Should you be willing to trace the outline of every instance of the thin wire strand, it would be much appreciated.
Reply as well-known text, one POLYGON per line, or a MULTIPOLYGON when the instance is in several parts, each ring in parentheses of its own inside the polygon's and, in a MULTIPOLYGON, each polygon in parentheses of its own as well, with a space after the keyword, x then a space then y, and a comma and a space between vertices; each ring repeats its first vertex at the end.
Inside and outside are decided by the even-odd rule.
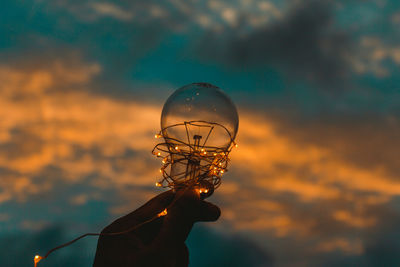
MULTIPOLYGON (((153 217, 126 230, 118 232, 106 233, 86 233, 68 242, 50 249, 44 256, 39 256, 40 260, 45 259, 52 253, 57 250, 68 246, 85 237, 90 236, 113 236, 125 234, 133 231, 148 223, 149 223, 163 216, 164 216, 159 213, 153 217)), ((186 187, 182 193, 175 198, 173 200, 165 209, 167 211, 174 205, 177 200, 183 196, 185 192, 190 188, 186 187)), ((39 261, 35 262, 35 267, 36 267, 39 261)))
POLYGON ((163 157, 163 165, 160 170, 163 177, 161 181, 156 184, 159 186, 172 188, 186 186, 188 178, 192 176, 193 170, 189 168, 181 172, 172 174, 165 171, 167 167, 173 164, 179 164, 186 165, 190 162, 198 162, 196 170, 200 174, 197 180, 199 184, 204 181, 214 186, 213 190, 220 185, 221 175, 226 172, 229 159, 228 156, 232 148, 235 143, 229 130, 224 126, 218 123, 199 120, 200 121, 188 121, 171 125, 162 129, 156 137, 164 137, 164 142, 157 144, 151 152, 159 157, 163 157), (215 127, 219 127, 226 131, 229 142, 229 145, 224 147, 206 146, 208 140, 215 127), (200 152, 190 141, 189 126, 194 126, 200 128, 209 128, 208 133, 201 147, 200 152), (166 135, 167 129, 184 126, 186 136, 189 140, 187 143, 183 141, 166 135))
MULTIPOLYGON (((217 169, 222 173, 227 171, 227 164, 229 160, 228 156, 232 148, 232 144, 235 144, 234 139, 226 127, 218 123, 202 121, 190 121, 188 122, 184 122, 188 139, 188 144, 177 139, 168 137, 163 134, 167 128, 182 126, 182 123, 169 126, 161 130, 159 135, 164 137, 165 142, 158 144, 153 148, 152 153, 155 154, 155 150, 157 150, 168 154, 167 161, 161 169, 163 176, 162 184, 165 180, 168 184, 162 187, 172 187, 175 191, 177 188, 176 186, 178 182, 179 184, 178 190, 183 188, 183 193, 177 197, 168 205, 164 211, 168 211, 183 194, 187 190, 190 188, 194 188, 199 182, 206 181, 210 182, 213 186, 212 191, 220 185, 221 181, 220 177, 209 172, 208 169, 214 166, 213 172, 215 169, 214 163, 218 164, 217 169), (172 177, 164 171, 167 166, 176 163, 188 165, 189 159, 191 160, 195 159, 199 164, 200 175, 194 179, 190 179, 182 184, 178 179, 172 177), (214 155, 213 156, 199 155, 196 154, 196 148, 191 146, 187 124, 200 127, 209 127, 211 128, 202 147, 214 155), (228 134, 230 139, 230 143, 227 149, 205 145, 211 133, 215 126, 221 126, 228 134), (170 146, 173 144, 177 144, 189 147, 189 152, 182 150, 173 151, 170 146), (172 156, 174 155, 179 155, 183 157, 177 161, 173 161, 172 156), (208 163, 201 166, 201 161, 205 161, 208 163)), ((118 232, 108 233, 86 233, 68 242, 51 249, 43 256, 35 255, 34 263, 36 267, 39 261, 46 258, 55 251, 68 246, 87 236, 113 236, 125 234, 135 230, 146 224, 151 222, 160 217, 167 215, 162 212, 153 217, 126 230, 118 232)), ((183 175, 187 176, 187 171, 174 175, 179 177, 183 175)), ((156 156, 161 157, 160 152, 156 156)))

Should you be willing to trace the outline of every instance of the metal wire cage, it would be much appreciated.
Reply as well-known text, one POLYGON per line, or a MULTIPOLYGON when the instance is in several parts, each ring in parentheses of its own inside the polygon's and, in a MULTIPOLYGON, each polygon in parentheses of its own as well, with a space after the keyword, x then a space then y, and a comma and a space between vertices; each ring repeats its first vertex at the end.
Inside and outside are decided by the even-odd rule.
POLYGON ((197 188, 204 197, 209 197, 221 183, 221 177, 227 170, 229 159, 229 154, 233 147, 237 146, 231 134, 227 128, 219 123, 198 120, 196 121, 188 121, 168 126, 155 135, 156 138, 163 138, 164 142, 159 143, 153 148, 152 153, 162 159, 163 165, 160 170, 162 177, 161 181, 156 183, 157 186, 177 190, 186 187, 190 187, 197 188), (213 134, 216 130, 223 131, 230 142, 226 145, 219 147, 208 145, 213 137, 213 134), (180 140, 171 137, 167 134, 170 129, 178 127, 184 127, 186 134, 185 140, 180 140), (190 128, 201 128, 203 135, 190 133, 190 128))

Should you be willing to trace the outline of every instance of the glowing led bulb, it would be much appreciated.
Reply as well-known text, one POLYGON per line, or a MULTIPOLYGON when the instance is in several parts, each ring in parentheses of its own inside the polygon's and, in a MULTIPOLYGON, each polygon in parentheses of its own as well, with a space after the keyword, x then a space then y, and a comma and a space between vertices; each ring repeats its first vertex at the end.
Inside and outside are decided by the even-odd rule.
POLYGON ((42 257, 38 255, 37 254, 34 258, 34 266, 37 267, 38 262, 42 259, 42 257))
POLYGON ((178 190, 187 187, 202 188, 197 190, 202 193, 207 192, 207 198, 220 184, 220 168, 227 168, 228 156, 232 148, 238 129, 238 114, 235 106, 228 96, 220 89, 213 85, 205 83, 193 83, 178 89, 168 98, 163 108, 161 118, 161 132, 164 142, 157 144, 153 151, 168 152, 167 160, 162 161, 165 169, 168 163, 168 169, 163 170, 163 184, 173 189, 178 190))
POLYGON ((167 215, 167 209, 165 209, 156 216, 161 217, 167 215))

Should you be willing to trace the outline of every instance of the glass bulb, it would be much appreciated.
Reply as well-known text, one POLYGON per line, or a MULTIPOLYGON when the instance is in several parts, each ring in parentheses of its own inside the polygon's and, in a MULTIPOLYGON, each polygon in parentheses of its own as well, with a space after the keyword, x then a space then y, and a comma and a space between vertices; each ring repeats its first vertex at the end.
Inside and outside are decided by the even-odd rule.
POLYGON ((223 149, 227 149, 235 138, 238 130, 238 114, 235 106, 231 100, 222 90, 215 86, 207 83, 194 83, 182 87, 175 91, 167 100, 163 108, 161 119, 161 127, 163 132, 163 136, 168 138, 170 143, 178 144, 181 142, 193 144, 198 137, 200 146, 211 147, 217 147, 223 149), (170 127, 177 124, 181 124, 186 123, 177 127, 170 127), (188 124, 190 122, 194 123, 188 124))
POLYGON ((235 139, 238 129, 238 114, 235 106, 228 96, 220 89, 213 85, 206 83, 194 83, 182 87, 175 91, 167 100, 163 108, 161 119, 161 123, 162 135, 165 139, 165 143, 171 155, 170 177, 173 181, 174 189, 193 184, 207 188, 207 195, 212 194, 215 185, 219 183, 219 178, 215 178, 216 174, 210 173, 208 165, 212 164, 216 160, 225 160, 235 139))

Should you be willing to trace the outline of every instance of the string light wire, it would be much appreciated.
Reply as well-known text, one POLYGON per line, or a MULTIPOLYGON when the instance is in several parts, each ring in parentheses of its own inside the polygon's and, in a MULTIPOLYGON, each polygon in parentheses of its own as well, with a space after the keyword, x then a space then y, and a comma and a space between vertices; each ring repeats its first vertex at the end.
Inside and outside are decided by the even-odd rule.
POLYGON ((155 136, 159 138, 163 137, 164 141, 156 145, 151 153, 162 159, 163 165, 160 170, 163 176, 161 181, 155 184, 160 187, 175 189, 186 187, 196 179, 195 186, 200 187, 207 183, 214 190, 221 184, 221 175, 226 172, 229 160, 229 154, 233 147, 237 147, 234 138, 226 127, 218 123, 199 120, 195 121, 187 121, 182 123, 174 124, 164 128, 155 136), (226 134, 228 145, 219 147, 207 145, 207 142, 215 129, 222 129, 226 134), (193 141, 191 141, 190 134, 190 127, 203 128, 209 128, 208 132, 202 144, 195 137, 202 137, 198 135, 192 135, 193 141), (169 136, 166 132, 185 126, 187 142, 169 136), (166 171, 168 167, 174 164, 187 166, 191 164, 195 165, 195 168, 187 169, 179 173, 175 173, 171 176, 171 172, 166 171))
POLYGON ((50 249, 44 256, 36 255, 34 258, 34 267, 42 260, 46 258, 55 251, 68 246, 83 238, 90 236, 115 236, 129 233, 137 229, 146 224, 166 215, 168 211, 183 194, 188 189, 196 189, 201 198, 211 195, 221 182, 221 175, 227 171, 227 165, 229 160, 228 156, 231 151, 232 147, 237 147, 232 136, 226 127, 218 123, 202 121, 191 121, 169 126, 161 130, 160 133, 155 135, 155 139, 163 137, 165 141, 156 145, 152 150, 152 154, 163 158, 163 166, 160 170, 163 176, 162 180, 156 183, 156 187, 169 187, 175 191, 184 190, 181 194, 176 197, 164 210, 147 220, 123 231, 110 233, 86 233, 68 242, 50 249), (208 140, 215 127, 220 127, 225 130, 229 137, 230 141, 228 147, 205 146, 208 140), (195 145, 190 142, 188 126, 205 127, 209 127, 210 129, 205 140, 201 146, 199 144, 195 145), (188 165, 188 162, 197 162, 197 169, 175 174, 173 178, 165 169, 170 165, 175 164, 183 164, 188 165), (184 142, 180 140, 169 137, 165 134, 166 130, 174 127, 185 126, 188 142, 184 142), (176 159, 175 155, 179 155, 179 160, 176 159), (204 182, 208 182, 209 189, 204 182), (199 176, 193 176, 198 172, 199 176), (186 177, 193 177, 189 179, 186 177))
POLYGON ((168 213, 168 211, 175 203, 184 193, 189 188, 185 188, 182 194, 178 195, 165 209, 156 215, 151 218, 128 229, 123 231, 118 232, 106 233, 87 233, 80 236, 68 242, 53 248, 48 251, 44 256, 36 255, 35 254, 34 261, 34 267, 37 267, 37 265, 42 259, 46 259, 52 253, 57 250, 68 246, 85 237, 90 236, 113 236, 125 234, 133 231, 148 223, 149 223, 160 217, 166 216, 168 213))

